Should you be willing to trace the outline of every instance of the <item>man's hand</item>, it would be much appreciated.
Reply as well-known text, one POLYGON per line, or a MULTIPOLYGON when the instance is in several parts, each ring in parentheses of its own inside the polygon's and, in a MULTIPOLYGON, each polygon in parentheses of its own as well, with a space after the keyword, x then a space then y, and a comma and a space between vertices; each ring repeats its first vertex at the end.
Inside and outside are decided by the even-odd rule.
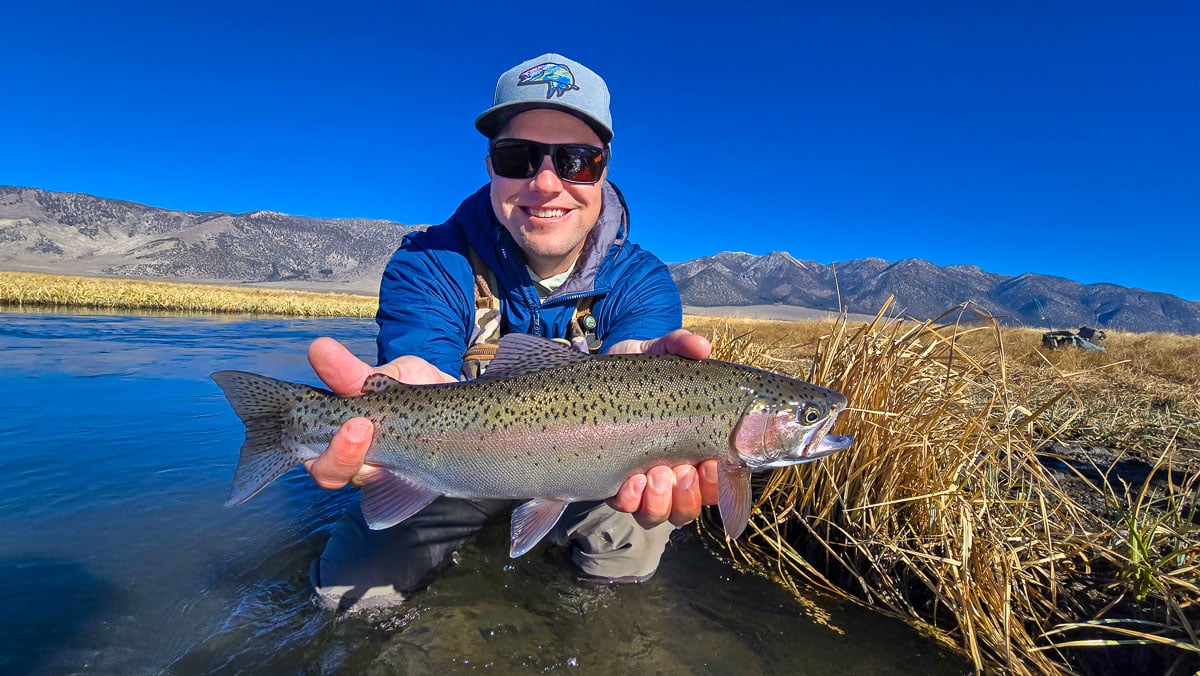
MULTIPOLYGON (((701 506, 717 504, 717 464, 715 460, 707 460, 697 465, 662 466, 653 468, 645 474, 633 476, 624 483, 616 496, 607 501, 610 506, 619 511, 632 513, 643 527, 650 528, 668 520, 678 526, 691 522, 699 516, 701 506)), ((711 345, 707 339, 683 329, 679 329, 656 339, 642 341, 628 340, 618 343, 607 350, 607 354, 671 354, 694 359, 706 359, 711 352, 711 345)))
MULTIPOLYGON (((317 375, 338 396, 355 396, 362 393, 362 387, 367 377, 374 373, 382 373, 402 382, 413 384, 426 384, 440 382, 456 382, 455 378, 442 372, 425 360, 412 356, 405 356, 378 367, 372 367, 356 357, 342 345, 331 338, 321 337, 310 344, 308 351, 309 361, 317 375)), ((339 489, 350 483, 361 485, 362 474, 377 470, 372 466, 364 464, 364 458, 370 447, 374 432, 373 423, 365 417, 349 419, 335 434, 327 450, 318 457, 305 463, 306 469, 317 484, 326 489, 339 489)))

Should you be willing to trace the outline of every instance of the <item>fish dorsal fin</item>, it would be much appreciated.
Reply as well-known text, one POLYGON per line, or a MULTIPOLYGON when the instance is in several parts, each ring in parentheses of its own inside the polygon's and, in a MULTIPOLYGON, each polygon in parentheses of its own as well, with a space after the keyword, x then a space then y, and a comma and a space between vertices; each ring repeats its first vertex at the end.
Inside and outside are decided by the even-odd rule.
POLYGON ((570 502, 546 498, 527 501, 514 509, 511 522, 510 558, 517 558, 529 551, 553 528, 570 502))
POLYGON ((401 382, 381 373, 373 373, 365 379, 362 389, 362 394, 368 394, 383 391, 402 384, 401 382))
POLYGON ((538 336, 527 334, 507 334, 499 340, 496 354, 487 368, 483 377, 509 377, 522 375, 548 367, 557 366, 587 359, 588 355, 579 352, 567 345, 538 336))
POLYGON ((379 468, 363 475, 363 487, 361 497, 361 507, 365 521, 370 529, 377 530, 388 528, 406 519, 438 498, 441 494, 384 468, 379 468))
POLYGON ((721 459, 718 463, 718 507, 727 537, 734 539, 740 536, 748 524, 751 508, 752 496, 750 470, 721 459))

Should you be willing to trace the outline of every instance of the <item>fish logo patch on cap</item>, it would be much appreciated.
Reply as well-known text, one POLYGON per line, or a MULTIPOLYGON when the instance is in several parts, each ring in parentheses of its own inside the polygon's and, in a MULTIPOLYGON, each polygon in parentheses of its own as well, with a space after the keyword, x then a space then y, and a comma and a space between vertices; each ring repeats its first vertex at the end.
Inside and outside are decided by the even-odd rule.
POLYGON ((565 65, 549 62, 537 65, 521 73, 517 81, 518 86, 527 85, 546 84, 548 88, 546 98, 560 97, 568 91, 581 89, 575 83, 574 77, 569 68, 565 65))

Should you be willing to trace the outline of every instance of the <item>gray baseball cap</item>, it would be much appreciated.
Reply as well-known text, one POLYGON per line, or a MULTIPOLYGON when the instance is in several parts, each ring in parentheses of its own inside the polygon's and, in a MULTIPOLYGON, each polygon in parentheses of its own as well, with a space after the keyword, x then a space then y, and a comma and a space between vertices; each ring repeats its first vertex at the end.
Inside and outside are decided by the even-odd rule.
POLYGON ((475 119, 475 127, 488 138, 493 138, 509 119, 521 112, 537 108, 559 109, 572 114, 588 123, 604 143, 609 143, 613 137, 609 91, 603 79, 587 67, 559 54, 549 53, 519 64, 501 75, 496 85, 492 107, 475 119))

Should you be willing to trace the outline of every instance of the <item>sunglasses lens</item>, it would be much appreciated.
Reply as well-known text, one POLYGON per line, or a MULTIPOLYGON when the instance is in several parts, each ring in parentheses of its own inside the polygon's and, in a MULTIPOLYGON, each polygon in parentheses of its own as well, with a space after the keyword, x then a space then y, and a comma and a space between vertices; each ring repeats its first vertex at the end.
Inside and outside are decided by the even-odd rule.
POLYGON ((604 152, 598 148, 583 144, 550 145, 521 139, 504 139, 491 142, 489 152, 494 172, 501 177, 518 179, 531 178, 536 174, 546 154, 552 154, 553 164, 559 178, 570 183, 592 184, 599 180, 606 164, 604 152))
POLYGON ((540 144, 535 144, 527 141, 511 140, 506 140, 492 143, 489 153, 492 161, 492 169, 500 176, 506 178, 529 178, 533 176, 541 162, 542 154, 540 144))
POLYGON ((565 181, 577 183, 594 183, 598 181, 604 168, 604 155, 602 150, 591 146, 583 145, 563 145, 555 148, 554 163, 558 176, 565 181))

